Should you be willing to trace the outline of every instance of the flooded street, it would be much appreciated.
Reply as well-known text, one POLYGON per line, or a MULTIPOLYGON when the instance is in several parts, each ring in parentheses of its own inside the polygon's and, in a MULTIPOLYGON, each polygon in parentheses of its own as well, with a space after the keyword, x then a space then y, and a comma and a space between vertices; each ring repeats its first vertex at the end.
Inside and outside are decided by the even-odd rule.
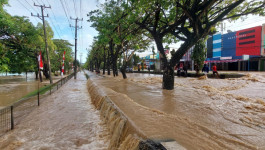
POLYGON ((77 80, 71 79, 57 91, 50 96, 45 97, 41 102, 40 107, 35 109, 11 131, 0 138, 0 149, 8 150, 11 149, 85 149, 97 150, 114 149, 139 149, 146 139, 160 142, 169 150, 202 149, 248 149, 265 150, 265 95, 263 91, 265 90, 265 74, 261 73, 247 73, 243 78, 221 79, 189 78, 175 77, 175 90, 165 90, 161 89, 162 75, 142 74, 134 73, 128 74, 128 79, 122 79, 121 75, 117 77, 101 75, 86 71, 89 76, 89 80, 87 81, 83 72, 78 74, 77 80))
POLYGON ((135 125, 140 132, 145 136, 150 139, 161 141, 170 141, 174 140, 184 148, 189 149, 265 149, 265 78, 264 73, 248 73, 245 77, 233 79, 204 79, 175 77, 175 89, 170 91, 161 89, 162 75, 136 74, 128 74, 128 79, 124 80, 121 76, 114 78, 111 76, 96 76, 95 74, 89 73, 93 81, 102 87, 99 87, 104 90, 111 99, 121 110, 135 125))
POLYGON ((26 77, 21 75, 22 76, 0 76, 0 107, 7 106, 18 100, 29 93, 37 89, 38 89, 38 82, 36 82, 34 74, 30 74, 26 81, 26 77))
POLYGON ((58 90, 50 96, 45 97, 39 107, 35 109, 11 131, 0 138, 0 150, 21 149, 81 149, 88 150, 86 149, 106 150, 109 144, 109 133, 106 127, 100 118, 99 113, 91 103, 86 84, 87 80, 82 72, 77 74, 77 80, 71 79, 58 90))
MULTIPOLYGON (((7 76, 0 76, 0 108, 6 106, 10 105, 31 92, 38 89, 38 85, 38 81, 35 80, 35 73, 30 73, 29 75, 28 73, 28 78, 26 79, 25 75, 7 76)), ((49 84, 49 80, 46 80, 44 77, 44 81, 39 85, 41 87, 49 84)), ((57 77, 53 77, 54 82, 58 81, 61 77, 59 76, 55 76, 57 77)))

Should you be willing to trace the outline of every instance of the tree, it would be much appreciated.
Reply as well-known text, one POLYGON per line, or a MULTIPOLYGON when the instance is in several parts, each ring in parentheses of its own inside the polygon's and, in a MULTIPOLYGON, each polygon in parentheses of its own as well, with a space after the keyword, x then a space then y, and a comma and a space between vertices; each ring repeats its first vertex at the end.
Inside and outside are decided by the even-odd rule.
POLYGON ((147 37, 142 34, 143 30, 138 27, 139 26, 133 23, 135 22, 127 17, 127 12, 123 10, 124 2, 122 1, 111 1, 104 4, 103 11, 99 10, 90 12, 89 16, 91 17, 89 21, 93 22, 92 26, 96 28, 99 32, 99 36, 98 41, 105 41, 103 42, 99 42, 103 45, 105 45, 108 38, 108 46, 103 46, 104 47, 109 47, 109 52, 111 56, 111 61, 113 68, 113 75, 116 76, 117 74, 117 60, 122 58, 123 62, 122 66, 120 69, 125 80, 127 78, 126 73, 126 65, 136 51, 141 51, 149 46, 150 39, 141 40, 147 37))
POLYGON ((199 74, 199 70, 201 70, 203 66, 204 62, 206 58, 206 51, 205 40, 202 39, 200 40, 195 44, 191 57, 194 61, 194 64, 195 62, 197 68, 195 69, 196 71, 197 76, 199 74))
MULTIPOLYGON (((42 23, 38 23, 37 25, 37 29, 39 33, 40 37, 41 42, 42 40, 40 47, 39 47, 41 50, 43 55, 42 56, 44 64, 43 71, 44 77, 45 75, 46 79, 47 79, 51 78, 49 76, 48 70, 49 72, 48 64, 48 60, 47 62, 48 58, 46 57, 48 57, 45 50, 45 42, 44 38, 45 38, 44 36, 43 27, 42 23)), ((46 27, 46 31, 47 41, 49 53, 54 53, 55 46, 52 40, 52 39, 54 35, 54 33, 48 22, 46 21, 45 23, 46 27)), ((52 64, 50 67, 52 68, 52 64)))
POLYGON ((140 61, 141 61, 140 57, 135 54, 133 56, 133 65, 136 66, 137 66, 140 61))
POLYGON ((7 20, 8 24, 2 24, 1 29, 2 41, 1 39, 2 50, 4 50, 2 54, 2 58, 4 56, 3 60, 9 63, 4 65, 6 70, 13 72, 19 73, 23 72, 34 71, 34 66, 36 59, 36 43, 38 43, 38 33, 35 27, 29 21, 26 17, 21 17, 15 16, 13 17, 8 14, 7 14, 1 19, 1 23, 3 20, 7 20))
POLYGON ((70 64, 68 63, 73 63, 73 55, 71 47, 74 46, 66 40, 58 39, 54 39, 52 40, 55 46, 55 50, 50 53, 50 59, 52 65, 51 66, 52 71, 54 72, 58 70, 62 71, 62 66, 63 54, 65 50, 65 57, 64 66, 64 70, 68 70, 72 67, 68 65, 70 64))
POLYGON ((136 23, 140 29, 144 29, 147 33, 143 32, 139 33, 151 38, 155 41, 157 48, 161 55, 163 66, 163 83, 162 87, 169 90, 174 88, 174 72, 173 68, 187 51, 190 48, 194 45, 201 39, 206 37, 206 36, 215 32, 215 27, 220 21, 227 20, 234 20, 242 16, 250 14, 254 14, 265 15, 263 10, 265 3, 265 1, 257 0, 259 1, 252 0, 248 1, 240 0, 235 1, 233 0, 178 0, 180 1, 154 0, 139 1, 131 0, 123 0, 115 1, 111 0, 103 4, 105 12, 98 10, 90 13, 90 15, 96 12, 97 15, 91 17, 90 20, 94 21, 93 25, 98 31, 102 31, 103 35, 109 39, 109 45, 113 66, 116 66, 117 57, 123 40, 120 36, 123 29, 129 23, 130 27, 134 27, 136 23), (167 44, 178 41, 182 41, 183 43, 178 49, 171 59, 167 60, 165 53, 165 49, 164 44, 167 44), (116 31, 119 34, 115 34, 116 31))
POLYGON ((185 0, 175 1, 159 0, 141 1, 129 0, 127 6, 123 9, 129 9, 131 13, 127 15, 136 21, 135 23, 150 33, 156 44, 157 48, 162 56, 164 70, 163 77, 163 89, 174 89, 174 74, 173 68, 187 51, 190 48, 200 40, 215 31, 215 27, 220 21, 237 19, 241 16, 251 14, 265 15, 263 10, 265 3, 265 1, 257 1, 253 0, 249 1, 239 0, 236 1, 232 0, 185 0), (164 43, 170 42, 171 37, 175 37, 175 41, 183 41, 183 43, 173 56, 170 61, 167 61, 165 54, 164 43))

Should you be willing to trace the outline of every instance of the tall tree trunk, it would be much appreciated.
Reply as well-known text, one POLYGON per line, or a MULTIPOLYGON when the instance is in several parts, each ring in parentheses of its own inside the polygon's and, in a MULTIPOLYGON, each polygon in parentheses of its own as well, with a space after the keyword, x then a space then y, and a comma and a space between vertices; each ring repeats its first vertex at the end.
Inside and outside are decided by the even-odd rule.
POLYGON ((35 71, 35 79, 38 80, 38 71, 35 71))
POLYGON ((158 37, 156 37, 155 40, 156 44, 158 49, 162 55, 163 68, 164 72, 163 70, 163 75, 162 88, 165 89, 170 90, 174 89, 174 70, 172 66, 170 66, 170 65, 167 61, 167 60, 166 56, 164 52, 164 48, 162 42, 162 38, 158 37))
POLYGON ((105 75, 105 70, 106 58, 105 50, 106 50, 104 46, 104 56, 103 60, 104 58, 103 71, 103 75, 105 75))
POLYGON ((163 73, 163 77, 162 88, 165 89, 170 90, 174 89, 174 71, 173 66, 172 68, 169 64, 168 66, 166 66, 163 73))
POLYGON ((48 79, 50 78, 48 71, 49 71, 48 66, 46 61, 45 63, 45 56, 44 58, 42 54, 42 59, 44 63, 43 70, 43 74, 47 80, 48 79))
POLYGON ((44 62, 43 73, 46 79, 49 79, 49 75, 48 70, 49 72, 47 64, 45 63, 44 62))
POLYGON ((26 72, 26 82, 27 80, 27 70, 26 72))
POLYGON ((124 80, 125 79, 127 78, 126 72, 126 69, 127 63, 125 61, 120 70, 122 74, 124 80))
POLYGON ((108 75, 110 75, 110 52, 108 51, 107 64, 108 75))
POLYGON ((93 63, 91 60, 90 65, 90 71, 93 72, 94 72, 93 63))
POLYGON ((116 64, 116 61, 114 53, 113 39, 112 38, 109 42, 110 54, 111 54, 112 62, 113 75, 115 78, 116 74, 116 66, 115 68, 116 64))

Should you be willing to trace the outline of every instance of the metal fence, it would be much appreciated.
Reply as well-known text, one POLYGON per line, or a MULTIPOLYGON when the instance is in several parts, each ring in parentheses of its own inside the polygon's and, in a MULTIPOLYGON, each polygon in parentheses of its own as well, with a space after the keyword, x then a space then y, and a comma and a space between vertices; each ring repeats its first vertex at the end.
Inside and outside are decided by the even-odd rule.
POLYGON ((3 107, 5 108, 0 109, 0 136, 4 135, 7 132, 13 129, 14 129, 14 127, 34 109, 42 103, 44 97, 58 90, 64 84, 74 76, 74 73, 73 73, 65 77, 54 83, 49 85, 46 87, 40 90, 35 94, 32 96, 25 98, 23 98, 9 106, 3 107), (46 92, 43 94, 41 93, 46 92))

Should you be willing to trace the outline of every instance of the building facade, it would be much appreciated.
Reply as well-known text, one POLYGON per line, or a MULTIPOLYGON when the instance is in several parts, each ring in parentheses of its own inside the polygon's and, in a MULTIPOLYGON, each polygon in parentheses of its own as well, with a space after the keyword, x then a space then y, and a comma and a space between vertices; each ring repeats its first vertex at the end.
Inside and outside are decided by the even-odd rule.
POLYGON ((263 26, 258 26, 233 32, 228 32, 230 33, 224 34, 218 33, 208 38, 207 43, 207 57, 206 61, 210 66, 214 63, 218 65, 216 66, 221 70, 246 71, 265 71, 265 50, 264 43, 265 37, 264 39, 265 33, 265 24, 261 25, 263 26))

